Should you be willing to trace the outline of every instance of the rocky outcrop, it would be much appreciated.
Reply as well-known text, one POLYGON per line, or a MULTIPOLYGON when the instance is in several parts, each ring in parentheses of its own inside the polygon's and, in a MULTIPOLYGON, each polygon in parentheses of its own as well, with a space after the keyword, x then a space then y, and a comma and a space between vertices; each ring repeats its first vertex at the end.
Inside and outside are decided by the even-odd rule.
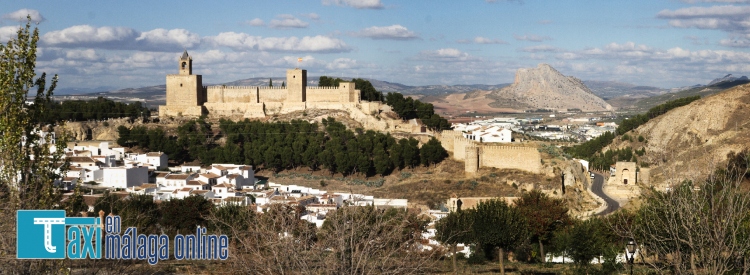
POLYGON ((580 109, 584 111, 603 111, 612 110, 612 106, 608 104, 602 99, 595 95, 590 89, 586 87, 582 81, 574 77, 565 76, 549 65, 545 64, 539 64, 537 68, 522 68, 517 71, 514 83, 507 87, 493 93, 495 97, 502 101, 516 101, 520 105, 524 105, 528 108, 561 110, 562 111, 569 109, 580 109))

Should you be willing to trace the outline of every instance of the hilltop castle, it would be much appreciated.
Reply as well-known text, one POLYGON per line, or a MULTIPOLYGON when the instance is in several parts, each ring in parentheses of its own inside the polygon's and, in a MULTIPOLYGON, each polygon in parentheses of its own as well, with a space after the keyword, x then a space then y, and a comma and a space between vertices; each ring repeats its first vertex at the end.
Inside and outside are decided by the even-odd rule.
POLYGON ((203 115, 222 117, 226 116, 251 118, 303 110, 310 108, 323 109, 350 110, 357 109, 368 115, 380 109, 380 102, 374 102, 360 101, 360 90, 357 90, 353 82, 341 82, 338 87, 307 87, 307 71, 298 68, 287 70, 286 77, 286 87, 236 86, 202 86, 202 75, 194 75, 192 71, 192 58, 185 50, 179 60, 179 73, 166 75, 166 105, 159 106, 159 117, 181 116, 196 117, 203 115))

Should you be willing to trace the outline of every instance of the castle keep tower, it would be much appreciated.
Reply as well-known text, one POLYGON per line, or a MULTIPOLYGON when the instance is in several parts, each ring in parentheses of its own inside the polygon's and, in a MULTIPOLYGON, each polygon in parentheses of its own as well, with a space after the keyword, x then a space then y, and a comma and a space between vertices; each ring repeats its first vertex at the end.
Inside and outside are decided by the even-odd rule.
POLYGON ((202 105, 206 100, 206 95, 205 90, 202 85, 202 75, 192 75, 192 59, 185 50, 180 58, 178 63, 179 67, 179 74, 171 74, 166 76, 166 106, 160 106, 159 109, 160 116, 200 116, 204 114, 205 110, 202 105))

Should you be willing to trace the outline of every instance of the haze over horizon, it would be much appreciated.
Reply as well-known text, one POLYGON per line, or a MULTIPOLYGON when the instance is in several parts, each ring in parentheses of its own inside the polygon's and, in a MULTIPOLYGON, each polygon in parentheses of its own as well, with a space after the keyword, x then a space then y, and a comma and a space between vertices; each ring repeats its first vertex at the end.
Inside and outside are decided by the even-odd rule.
POLYGON ((507 0, 433 1, 347 0, 220 2, 203 5, 199 2, 135 1, 127 5, 95 2, 46 0, 1 2, 0 40, 7 41, 29 13, 40 29, 41 37, 37 71, 60 75, 59 88, 93 88, 97 87, 132 88, 164 84, 164 75, 177 72, 177 59, 185 48, 194 57, 194 74, 202 74, 205 83, 220 83, 249 78, 283 76, 286 69, 297 67, 307 69, 309 74, 369 78, 408 85, 455 84, 489 84, 512 83, 517 69, 535 67, 540 63, 548 63, 563 74, 586 80, 614 81, 665 88, 702 84, 727 74, 750 76, 750 0, 571 1, 507 0))

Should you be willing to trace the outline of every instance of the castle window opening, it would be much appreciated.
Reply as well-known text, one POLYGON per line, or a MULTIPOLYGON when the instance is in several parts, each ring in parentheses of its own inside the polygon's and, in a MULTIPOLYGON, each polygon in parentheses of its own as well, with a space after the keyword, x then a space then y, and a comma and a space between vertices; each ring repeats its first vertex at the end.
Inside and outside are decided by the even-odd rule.
POLYGON ((182 68, 185 69, 186 67, 187 62, 186 64, 186 62, 182 62, 182 68))

